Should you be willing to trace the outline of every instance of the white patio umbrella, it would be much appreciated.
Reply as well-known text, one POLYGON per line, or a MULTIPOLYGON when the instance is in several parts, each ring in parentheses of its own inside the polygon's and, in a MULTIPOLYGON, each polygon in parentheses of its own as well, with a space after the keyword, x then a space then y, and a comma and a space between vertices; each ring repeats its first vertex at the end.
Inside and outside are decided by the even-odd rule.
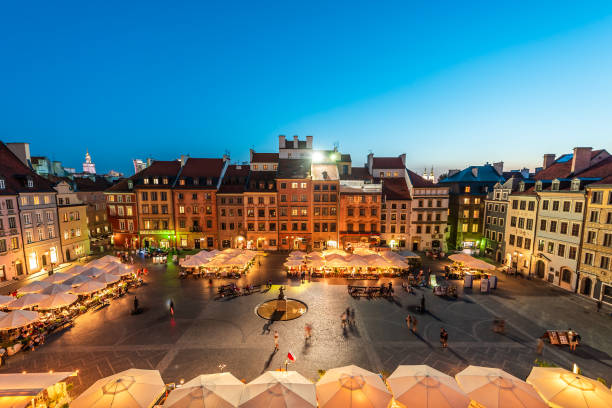
POLYGON ((531 385, 498 368, 483 367, 477 366, 469 366, 455 376, 457 382, 461 388, 471 399, 488 408, 512 408, 516 407, 537 408, 544 408, 548 407, 531 385))
POLYGON ((71 402, 70 407, 73 408, 148 408, 153 406, 165 391, 165 385, 158 370, 129 369, 124 371, 97 381, 79 396, 71 402))
POLYGON ((0 320, 8 314, 7 312, 0 311, 0 320))
POLYGON ((86 267, 82 265, 76 265, 71 268, 63 272, 71 275, 77 275, 79 274, 86 269, 86 267))
POLYGON ((70 278, 74 275, 66 273, 64 273, 58 272, 60 273, 55 273, 52 275, 44 279, 44 282, 51 283, 49 284, 54 284, 61 283, 70 278))
POLYGON ((92 278, 88 276, 82 275, 76 275, 64 282, 64 285, 69 285, 73 287, 79 286, 80 285, 91 280, 92 280, 92 278))
POLYGON ((320 252, 311 252, 306 255, 309 259, 323 259, 324 257, 322 253, 320 252))
POLYGON ((605 386, 600 382, 558 367, 533 367, 526 381, 533 386, 540 396, 553 408, 597 408, 612 407, 612 391, 605 386))
POLYGON ((60 294, 51 295, 49 296, 38 304, 38 308, 42 310, 46 310, 55 309, 63 307, 70 305, 78 300, 78 296, 74 294, 66 293, 58 293, 60 294))
POLYGON ((105 273, 106 271, 97 267, 89 267, 84 271, 79 274, 83 276, 88 276, 94 278, 101 275, 105 273))
POLYGON ((346 259, 349 266, 354 267, 365 267, 369 266, 369 264, 367 260, 362 257, 358 255, 353 255, 350 259, 346 259))
POLYGON ((110 274, 120 276, 125 276, 133 273, 133 267, 124 264, 120 264, 106 271, 106 274, 110 274))
POLYGON ((326 260, 326 266, 334 268, 345 268, 350 266, 349 262, 342 258, 335 258, 330 260, 326 260))
POLYGON ((494 270, 495 266, 484 261, 475 258, 469 255, 463 253, 454 254, 449 256, 448 258, 456 262, 462 263, 466 266, 474 269, 481 270, 494 270))
POLYGON ((293 259, 295 260, 290 260, 286 261, 283 265, 288 268, 291 268, 300 267, 304 265, 304 262, 301 260, 297 260, 293 259))
POLYGON ((317 400, 315 386, 311 381, 294 371, 268 371, 247 384, 241 398, 240 407, 249 408, 255 408, 259 407, 266 408, 279 408, 283 407, 304 408, 317 407, 317 400))
POLYGON ((310 260, 306 263, 307 267, 312 268, 321 268, 325 267, 326 263, 323 259, 313 259, 311 260, 310 260))
POLYGON ((370 267, 381 268, 388 268, 392 266, 391 263, 382 257, 378 256, 374 257, 373 256, 368 258, 368 263, 370 267))
POLYGON ((87 295, 101 290, 106 288, 107 284, 94 280, 90 280, 78 286, 72 290, 72 293, 79 295, 87 295))
POLYGON ((10 296, 8 296, 0 295, 0 306, 4 306, 9 303, 15 300, 17 298, 10 296))
POLYGON ((0 330, 6 330, 13 329, 29 325, 39 320, 40 316, 38 312, 33 311, 15 310, 7 313, 4 317, 0 318, 0 330))
POLYGON ((410 267, 410 265, 404 261, 396 259, 389 258, 385 259, 390 263, 392 267, 402 269, 406 269, 410 267))
POLYGON ((302 251, 298 250, 294 250, 288 255, 291 256, 306 256, 306 253, 302 251))
POLYGON ((109 273, 105 273, 105 274, 99 276, 94 279, 94 281, 96 281, 106 284, 104 285, 109 285, 119 281, 120 280, 120 276, 113 274, 109 273))
POLYGON ((92 261, 87 264, 88 267, 91 266, 105 265, 109 263, 115 263, 120 264, 121 260, 117 257, 110 255, 106 255, 102 257, 92 261))
POLYGON ((64 284, 52 284, 46 288, 40 293, 42 294, 49 295, 53 295, 62 293, 66 293, 72 290, 72 286, 64 284))
POLYGON ((316 392, 320 408, 329 407, 351 407, 386 408, 391 400, 392 396, 379 375, 361 368, 354 365, 343 367, 328 370, 319 380, 316 385, 316 392))
POLYGON ((387 384, 391 387, 395 400, 401 407, 428 408, 464 408, 468 406, 470 402, 470 398, 460 389, 454 378, 426 365, 400 365, 387 379, 387 384))
POLYGON ((334 260, 335 259, 346 260, 347 257, 344 255, 333 253, 330 254, 325 256, 325 260, 328 261, 334 260))
POLYGON ((40 280, 42 281, 35 281, 28 284, 18 289, 19 294, 20 293, 36 293, 40 292, 51 284, 51 282, 47 282, 44 280, 40 280))
POLYGON ((348 253, 340 249, 329 249, 322 252, 325 257, 329 256, 331 254, 335 254, 340 255, 344 257, 344 256, 348 255, 348 253))
POLYGON ((31 293, 22 296, 6 305, 7 308, 12 310, 28 308, 37 305, 41 301, 49 297, 46 295, 34 293, 31 293))
POLYGON ((238 407, 245 385, 229 372, 216 373, 218 374, 201 375, 189 381, 180 387, 172 391, 164 403, 163 407, 182 408, 211 407, 220 408, 231 408, 238 407))

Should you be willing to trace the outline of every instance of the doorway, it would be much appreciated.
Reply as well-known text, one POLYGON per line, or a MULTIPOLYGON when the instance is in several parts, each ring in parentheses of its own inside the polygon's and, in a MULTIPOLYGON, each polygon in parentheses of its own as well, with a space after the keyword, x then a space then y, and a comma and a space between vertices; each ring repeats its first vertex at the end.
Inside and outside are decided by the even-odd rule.
POLYGON ((46 254, 43 254, 41 260, 42 258, 42 265, 43 267, 47 266, 47 258, 46 254))
POLYGON ((545 265, 543 261, 542 260, 538 260, 536 263, 536 276, 541 279, 544 279, 545 271, 545 265))
POLYGON ((200 249, 200 239, 195 239, 194 242, 194 248, 196 249, 200 249))
POLYGON ((585 277, 583 280, 581 291, 581 294, 589 296, 591 295, 592 286, 592 282, 590 278, 589 277, 585 277))
POLYGON ((71 260, 70 256, 70 252, 69 249, 66 249, 66 261, 70 261, 71 260))
POLYGON ((412 251, 418 251, 418 242, 413 242, 412 247, 412 251))

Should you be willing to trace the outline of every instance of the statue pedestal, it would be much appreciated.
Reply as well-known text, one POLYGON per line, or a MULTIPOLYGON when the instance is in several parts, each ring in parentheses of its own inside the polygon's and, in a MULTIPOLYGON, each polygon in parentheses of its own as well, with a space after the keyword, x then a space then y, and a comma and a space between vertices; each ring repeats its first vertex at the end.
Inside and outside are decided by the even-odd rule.
POLYGON ((276 305, 276 311, 282 312, 286 312, 287 310, 287 302, 284 298, 283 300, 277 300, 276 305))

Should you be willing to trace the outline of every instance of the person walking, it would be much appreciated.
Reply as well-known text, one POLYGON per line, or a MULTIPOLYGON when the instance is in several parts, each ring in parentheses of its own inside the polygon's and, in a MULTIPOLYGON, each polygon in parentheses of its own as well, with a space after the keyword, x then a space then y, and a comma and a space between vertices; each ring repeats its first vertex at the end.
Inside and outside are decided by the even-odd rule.
POLYGON ((136 296, 134 296, 133 304, 134 308, 134 313, 138 313, 139 307, 139 302, 136 296))
POLYGON ((350 314, 351 325, 355 326, 356 322, 355 321, 355 309, 351 307, 350 314))
POLYGON ((274 351, 278 351, 279 349, 279 336, 278 331, 275 330, 274 335, 274 351))
POLYGON ((312 328, 310 324, 306 324, 305 327, 305 341, 310 341, 312 333, 312 328))
POLYGON ((602 301, 600 300, 599 299, 596 303, 596 310, 598 314, 601 310, 602 306, 602 301))
POLYGON ((542 355, 542 353, 544 346, 544 342, 541 336, 537 340, 536 352, 538 355, 542 355))
POLYGON ((171 316, 174 316, 174 304, 172 298, 169 303, 169 308, 171 316))
POLYGON ((343 312, 341 315, 341 324, 343 329, 346 328, 347 322, 347 316, 346 312, 343 312))
POLYGON ((411 315, 407 315, 405 319, 406 321, 407 326, 409 331, 411 330, 412 320, 413 319, 411 315))
POLYGON ((447 331, 443 328, 441 328, 440 331, 440 340, 442 347, 443 348, 447 348, 448 340, 448 335, 447 331))
POLYGON ((420 301, 420 309, 421 313, 425 313, 425 299, 424 294, 423 294, 420 301))
POLYGON ((416 317, 413 317, 412 320, 412 331, 415 335, 417 332, 417 325, 418 321, 416 317))

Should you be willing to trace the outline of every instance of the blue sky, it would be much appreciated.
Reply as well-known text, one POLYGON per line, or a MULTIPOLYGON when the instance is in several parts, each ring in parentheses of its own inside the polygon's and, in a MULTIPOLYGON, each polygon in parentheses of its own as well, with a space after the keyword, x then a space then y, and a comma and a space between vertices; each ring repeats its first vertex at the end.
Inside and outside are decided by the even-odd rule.
POLYGON ((113 168, 131 174, 131 158, 173 159, 181 154, 204 157, 218 156, 229 150, 234 160, 247 160, 249 147, 263 152, 277 149, 277 135, 314 135, 316 147, 326 148, 339 141, 341 151, 351 153, 355 164, 361 164, 370 150, 379 155, 407 154, 409 167, 417 170, 434 165, 439 171, 503 159, 507 168, 540 165, 542 153, 563 153, 578 145, 612 150, 612 2, 541 1, 537 2, 346 2, 278 2, 264 1, 205 2, 105 1, 15 2, 4 4, 0 19, 0 141, 30 141, 33 155, 46 155, 69 166, 80 167, 86 147, 102 172, 113 168))

